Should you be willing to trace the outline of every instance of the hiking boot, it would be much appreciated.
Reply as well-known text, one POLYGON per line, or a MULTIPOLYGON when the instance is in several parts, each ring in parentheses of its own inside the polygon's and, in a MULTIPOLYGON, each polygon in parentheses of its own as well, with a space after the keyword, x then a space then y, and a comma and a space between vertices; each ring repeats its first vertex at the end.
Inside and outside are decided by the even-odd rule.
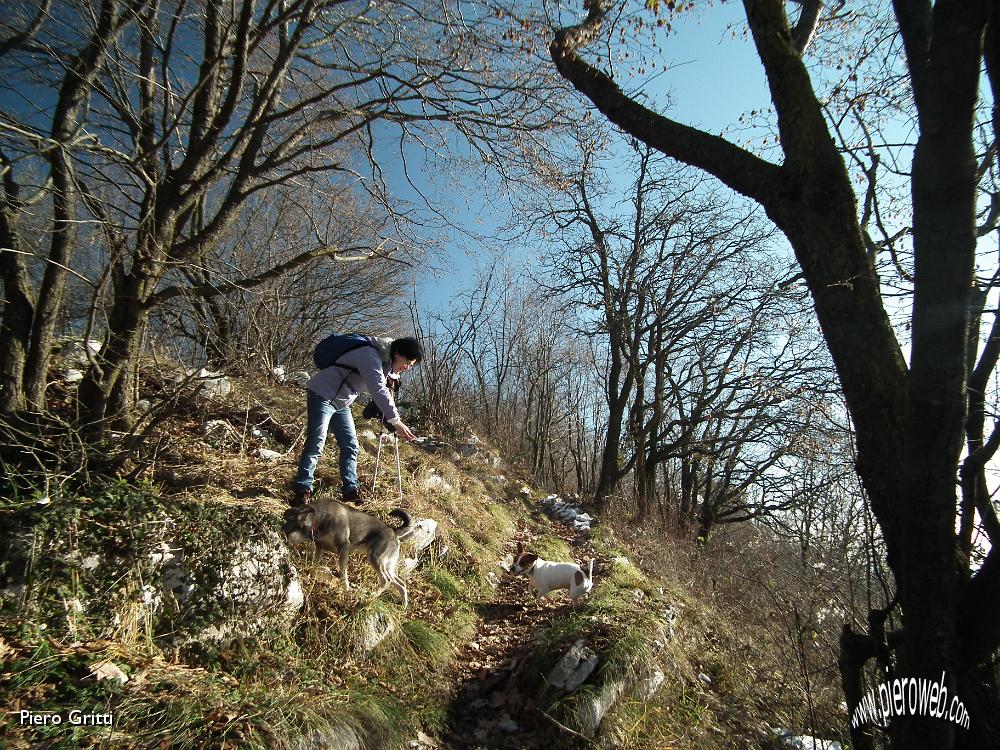
POLYGON ((313 495, 312 490, 301 487, 296 487, 294 490, 293 496, 289 501, 289 505, 292 507, 300 507, 303 505, 311 502, 313 495))
POLYGON ((353 488, 350 489, 343 490, 342 501, 361 505, 363 502, 359 488, 353 488))

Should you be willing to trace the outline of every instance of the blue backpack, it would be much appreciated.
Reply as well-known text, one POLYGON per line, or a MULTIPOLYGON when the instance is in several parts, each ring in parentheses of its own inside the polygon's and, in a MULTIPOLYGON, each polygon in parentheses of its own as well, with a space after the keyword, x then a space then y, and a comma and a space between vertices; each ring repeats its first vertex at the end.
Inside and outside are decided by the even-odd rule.
MULTIPOLYGON (((359 334, 333 334, 320 341, 314 349, 313 358, 317 368, 324 369, 338 364, 337 360, 345 354, 356 349, 367 346, 375 346, 367 338, 359 334)), ((337 365, 356 373, 357 369, 348 365, 337 365)))

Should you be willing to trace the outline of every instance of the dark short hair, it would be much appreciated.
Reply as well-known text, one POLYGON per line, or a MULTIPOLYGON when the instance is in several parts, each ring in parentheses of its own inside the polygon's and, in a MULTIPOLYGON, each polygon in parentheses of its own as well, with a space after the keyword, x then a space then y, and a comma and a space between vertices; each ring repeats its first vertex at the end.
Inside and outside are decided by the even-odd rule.
POLYGON ((390 346, 390 358, 398 354, 408 360, 412 360, 418 363, 422 361, 423 354, 421 346, 417 339, 412 337, 394 339, 390 346))

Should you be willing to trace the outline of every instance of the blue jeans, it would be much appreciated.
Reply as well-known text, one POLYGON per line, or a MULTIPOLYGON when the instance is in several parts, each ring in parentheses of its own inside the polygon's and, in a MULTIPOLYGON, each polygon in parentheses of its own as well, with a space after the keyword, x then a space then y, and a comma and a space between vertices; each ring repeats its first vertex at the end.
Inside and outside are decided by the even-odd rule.
POLYGON ((332 402, 307 389, 307 428, 305 442, 299 462, 295 483, 295 487, 312 491, 315 471, 326 440, 328 429, 332 430, 339 447, 339 463, 344 492, 355 490, 357 486, 357 460, 359 448, 353 417, 349 406, 338 410, 334 406, 332 402))

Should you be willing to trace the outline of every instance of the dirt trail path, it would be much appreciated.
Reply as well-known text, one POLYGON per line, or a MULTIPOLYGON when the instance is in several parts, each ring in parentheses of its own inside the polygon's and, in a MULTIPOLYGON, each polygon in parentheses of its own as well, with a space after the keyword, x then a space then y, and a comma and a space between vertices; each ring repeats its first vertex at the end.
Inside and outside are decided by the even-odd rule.
MULTIPOLYGON (((552 593, 540 602, 536 602, 527 578, 505 574, 497 587, 494 600, 478 607, 482 619, 476 637, 458 653, 454 662, 456 688, 448 718, 448 729, 441 738, 441 746, 450 750, 527 750, 583 747, 582 740, 541 713, 544 706, 522 686, 527 682, 538 685, 538 667, 531 658, 531 641, 535 634, 549 623, 556 614, 572 606, 566 592, 552 593)), ((593 558, 593 551, 584 537, 575 535, 564 527, 553 523, 553 529, 569 543, 576 561, 593 558)), ((531 548, 532 538, 525 532, 517 537, 504 552, 513 555, 516 540, 531 548)))

